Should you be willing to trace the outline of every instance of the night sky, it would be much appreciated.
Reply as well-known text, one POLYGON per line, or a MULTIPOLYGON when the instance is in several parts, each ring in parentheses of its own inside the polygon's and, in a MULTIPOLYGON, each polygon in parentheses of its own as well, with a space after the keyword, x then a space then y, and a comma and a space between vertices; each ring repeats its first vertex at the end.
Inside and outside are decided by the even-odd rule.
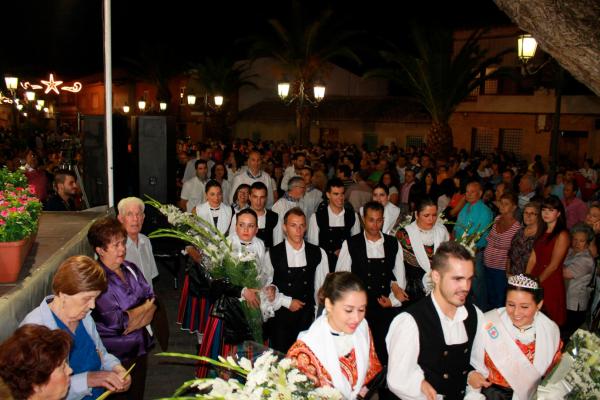
MULTIPOLYGON (((266 21, 271 17, 286 21, 291 13, 291 0, 269 1, 242 1, 112 0, 112 27, 114 68, 123 65, 125 58, 136 58, 141 49, 150 49, 154 57, 168 57, 184 64, 209 57, 246 58, 246 50, 236 40, 258 33, 270 31, 266 21)), ((12 73, 23 76, 43 76, 53 70, 62 77, 69 78, 103 71, 102 30, 102 0, 5 0, 2 5, 3 11, 2 25, 3 41, 0 59, 0 73, 12 73)), ((357 2, 341 1, 305 1, 301 2, 307 16, 316 15, 327 3, 333 8, 336 20, 342 21, 348 28, 368 32, 369 36, 363 39, 363 56, 367 64, 375 58, 367 49, 374 50, 377 36, 392 39, 402 47, 409 42, 407 35, 409 21, 413 20, 425 24, 441 24, 456 28, 508 24, 509 20, 491 0, 436 1, 422 0, 410 6, 408 1, 374 0, 357 2)))

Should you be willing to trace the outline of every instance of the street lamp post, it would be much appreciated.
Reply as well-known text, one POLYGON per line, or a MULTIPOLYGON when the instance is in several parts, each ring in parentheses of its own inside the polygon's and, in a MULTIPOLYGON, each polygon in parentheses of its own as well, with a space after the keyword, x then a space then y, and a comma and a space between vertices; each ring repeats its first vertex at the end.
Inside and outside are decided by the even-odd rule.
MULTIPOLYGON (((560 123, 562 96, 562 88, 564 81, 564 70, 561 66, 557 64, 557 74, 555 80, 555 108, 551 133, 550 152, 550 166, 549 177, 551 181, 554 181, 558 164, 558 145, 560 134, 560 123)), ((534 68, 529 62, 535 55, 537 47, 537 41, 529 34, 525 34, 518 37, 517 44, 517 54, 522 63, 521 69, 523 75, 532 75, 537 73, 551 61, 551 57, 539 66, 534 68)))
MULTIPOLYGON (((311 105, 316 108, 323 99, 325 95, 325 86, 321 84, 313 84, 313 96, 314 100, 307 94, 304 79, 299 79, 296 93, 290 95, 290 88, 291 86, 289 82, 282 82, 278 84, 278 94, 281 100, 290 105, 296 101, 296 122, 297 134, 300 144, 306 144, 304 139, 304 111, 307 104, 311 105)), ((309 138, 306 138, 307 143, 309 138)))
POLYGON ((214 106, 210 103, 209 99, 208 92, 205 92, 204 97, 203 125, 203 138, 207 138, 209 133, 207 127, 208 121, 208 117, 210 110, 217 111, 222 106, 224 101, 224 97, 220 95, 213 96, 213 100, 214 106))

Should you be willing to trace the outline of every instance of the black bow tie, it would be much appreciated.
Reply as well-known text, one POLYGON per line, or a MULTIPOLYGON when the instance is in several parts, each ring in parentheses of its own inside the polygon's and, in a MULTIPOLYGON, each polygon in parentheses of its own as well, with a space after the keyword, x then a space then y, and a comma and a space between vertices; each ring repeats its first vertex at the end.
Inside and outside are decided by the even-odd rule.
POLYGON ((210 208, 211 211, 216 211, 220 210, 220 206, 219 208, 210 208))
POLYGON ((242 246, 247 246, 251 245, 251 242, 246 242, 248 243, 244 242, 240 242, 242 246))

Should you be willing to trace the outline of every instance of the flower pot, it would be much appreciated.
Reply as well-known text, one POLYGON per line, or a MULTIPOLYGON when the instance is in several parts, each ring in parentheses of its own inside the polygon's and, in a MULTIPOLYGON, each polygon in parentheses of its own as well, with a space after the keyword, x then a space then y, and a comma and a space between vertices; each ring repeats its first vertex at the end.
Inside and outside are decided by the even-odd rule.
POLYGON ((31 239, 36 240, 32 238, 26 238, 22 240, 13 242, 0 242, 0 283, 11 283, 17 281, 22 266, 32 243, 31 239))

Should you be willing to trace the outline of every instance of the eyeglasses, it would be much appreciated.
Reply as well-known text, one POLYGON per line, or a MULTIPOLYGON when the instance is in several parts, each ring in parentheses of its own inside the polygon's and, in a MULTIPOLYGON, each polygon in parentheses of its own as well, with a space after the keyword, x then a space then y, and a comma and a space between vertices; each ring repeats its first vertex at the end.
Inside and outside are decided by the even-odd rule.
POLYGON ((526 216, 538 216, 539 214, 540 213, 532 212, 524 212, 523 215, 526 216))

